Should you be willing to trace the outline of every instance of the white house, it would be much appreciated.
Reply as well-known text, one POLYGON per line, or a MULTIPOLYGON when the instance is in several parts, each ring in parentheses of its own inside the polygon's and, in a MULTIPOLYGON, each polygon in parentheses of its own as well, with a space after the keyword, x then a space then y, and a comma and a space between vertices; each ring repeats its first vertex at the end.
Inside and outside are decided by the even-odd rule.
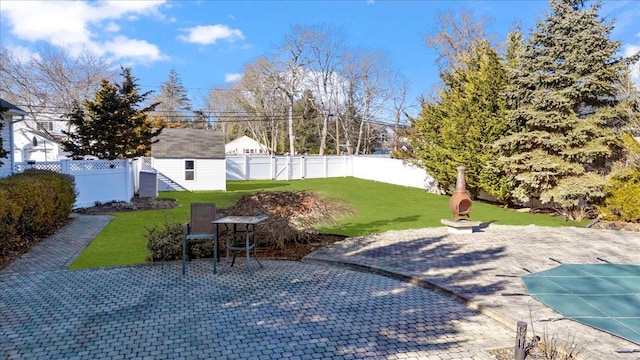
POLYGON ((2 120, 0 120, 3 124, 2 129, 0 132, 0 137, 2 140, 2 147, 8 154, 7 158, 0 159, 1 164, 0 167, 0 177, 5 177, 12 174, 14 161, 13 156, 13 150, 14 146, 13 141, 13 123, 19 120, 22 120, 27 113, 16 106, 0 98, 0 104, 5 111, 1 114, 2 120))
POLYGON ((156 143, 152 144, 151 154, 153 159, 152 167, 158 172, 158 188, 165 191, 170 188, 188 190, 226 190, 226 163, 224 149, 224 137, 222 133, 217 131, 202 129, 175 128, 163 130, 156 143))
POLYGON ((228 142, 230 143, 225 144, 225 153, 231 155, 241 155, 245 154, 249 155, 264 154, 268 154, 268 148, 264 145, 253 139, 247 136, 243 136, 228 142))
POLYGON ((56 161, 66 158, 68 154, 63 151, 61 146, 56 140, 64 137, 63 130, 68 130, 68 122, 61 119, 61 114, 46 112, 31 115, 13 123, 13 154, 15 162, 34 161, 39 162, 56 161))
POLYGON ((22 121, 14 124, 13 139, 14 137, 13 152, 14 162, 34 161, 38 162, 57 161, 65 157, 60 145, 56 142, 44 137, 44 133, 27 128, 22 121))

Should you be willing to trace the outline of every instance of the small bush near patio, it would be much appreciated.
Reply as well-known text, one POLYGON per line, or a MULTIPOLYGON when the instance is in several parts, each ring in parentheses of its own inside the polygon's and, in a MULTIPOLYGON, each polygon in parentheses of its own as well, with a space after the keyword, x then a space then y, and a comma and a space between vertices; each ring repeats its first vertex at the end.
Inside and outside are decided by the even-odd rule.
MULTIPOLYGON (((147 246, 151 253, 151 261, 162 261, 177 260, 181 259, 182 253, 182 224, 178 223, 165 223, 165 224, 147 229, 147 233, 145 236, 147 239, 147 246)), ((211 241, 194 243, 189 245, 189 258, 200 258, 211 257, 213 253, 213 246, 211 241)))
POLYGON ((54 233, 59 228, 67 222, 76 198, 74 179, 59 173, 43 170, 28 170, 22 173, 0 180, 0 255, 2 259, 0 265, 4 266, 12 259, 25 253, 41 239, 54 233))
MULTIPOLYGON (((243 195, 236 204, 228 208, 218 210, 218 217, 230 215, 269 215, 268 219, 256 227, 256 239, 259 239, 258 247, 265 249, 274 249, 282 250, 318 240, 320 235, 314 227, 320 225, 335 224, 340 217, 353 214, 353 210, 346 204, 336 199, 330 199, 308 191, 277 191, 271 192, 259 191, 255 193, 243 195)), ((182 247, 182 223, 165 223, 161 225, 146 230, 147 246, 151 253, 151 260, 156 261, 161 261, 181 259, 182 247)), ((193 243, 189 248, 189 258, 204 258, 212 256, 213 251, 211 242, 193 243)), ((227 234, 221 233, 221 245, 226 244, 227 234)))

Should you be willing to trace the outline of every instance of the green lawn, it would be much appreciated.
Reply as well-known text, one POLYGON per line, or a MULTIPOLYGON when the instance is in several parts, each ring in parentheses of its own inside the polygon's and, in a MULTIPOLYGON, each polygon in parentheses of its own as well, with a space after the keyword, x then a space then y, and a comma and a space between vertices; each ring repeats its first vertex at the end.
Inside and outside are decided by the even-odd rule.
MULTIPOLYGON (((337 227, 321 228, 322 232, 353 236, 357 236, 386 231, 441 226, 440 219, 453 217, 448 208, 449 196, 439 196, 417 189, 348 177, 344 178, 312 179, 291 181, 239 181, 227 182, 228 191, 196 192, 162 192, 161 197, 176 198, 182 206, 176 209, 143 211, 126 213, 116 213, 114 218, 73 263, 69 268, 78 269, 93 267, 127 265, 145 263, 149 255, 144 237, 147 228, 167 222, 187 222, 189 215, 189 204, 193 202, 215 202, 220 209, 233 204, 243 193, 261 190, 280 191, 311 190, 328 196, 345 200, 356 210, 355 216, 343 219, 337 227)), ((561 218, 544 215, 523 213, 476 201, 473 205, 472 220, 505 225, 523 225, 534 224, 542 226, 552 226, 583 225, 576 222, 564 222, 561 218)))

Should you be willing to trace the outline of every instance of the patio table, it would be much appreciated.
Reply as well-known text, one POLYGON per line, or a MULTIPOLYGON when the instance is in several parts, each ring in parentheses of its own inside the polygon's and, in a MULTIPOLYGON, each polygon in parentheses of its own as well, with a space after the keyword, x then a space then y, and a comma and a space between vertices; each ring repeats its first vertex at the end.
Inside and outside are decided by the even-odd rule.
MULTIPOLYGON (((255 253, 255 226, 269 218, 265 215, 259 216, 228 216, 212 221, 215 226, 214 255, 214 274, 217 273, 218 252, 219 244, 219 226, 224 225, 226 229, 231 235, 231 243, 226 245, 226 262, 228 265, 228 259, 231 251, 245 251, 247 261, 246 265, 249 273, 252 273, 250 264, 250 251, 254 249, 254 257, 257 263, 262 267, 255 253)), ((235 262, 235 254, 234 259, 235 262)))

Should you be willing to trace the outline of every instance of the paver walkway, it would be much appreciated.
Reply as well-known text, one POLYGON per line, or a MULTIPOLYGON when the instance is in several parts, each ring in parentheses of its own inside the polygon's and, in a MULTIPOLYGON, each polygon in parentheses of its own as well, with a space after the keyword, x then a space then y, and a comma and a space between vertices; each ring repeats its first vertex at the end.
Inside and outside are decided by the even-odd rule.
MULTIPOLYGON (((398 231, 351 239, 311 253, 303 262, 263 261, 264 267, 248 277, 243 262, 214 276, 210 260, 189 263, 186 276, 181 275, 180 261, 138 266, 69 271, 66 266, 111 218, 102 216, 78 216, 72 223, 0 273, 0 359, 122 359, 126 358, 171 359, 312 359, 316 358, 425 359, 489 359, 483 349, 514 346, 515 320, 528 320, 530 308, 537 332, 543 331, 539 318, 559 316, 527 296, 505 296, 501 294, 525 292, 518 275, 554 267, 558 262, 598 262, 598 258, 613 262, 640 263, 640 236, 636 233, 567 228, 513 227, 492 225, 470 235, 449 235, 444 228, 398 231), (348 266, 370 271, 351 271, 348 266), (328 267, 326 263, 345 265, 328 267)), ((587 345, 591 359, 639 359, 638 353, 619 354, 613 350, 623 348, 639 349, 633 344, 568 320, 547 323, 551 332, 576 334, 576 341, 587 345)))

